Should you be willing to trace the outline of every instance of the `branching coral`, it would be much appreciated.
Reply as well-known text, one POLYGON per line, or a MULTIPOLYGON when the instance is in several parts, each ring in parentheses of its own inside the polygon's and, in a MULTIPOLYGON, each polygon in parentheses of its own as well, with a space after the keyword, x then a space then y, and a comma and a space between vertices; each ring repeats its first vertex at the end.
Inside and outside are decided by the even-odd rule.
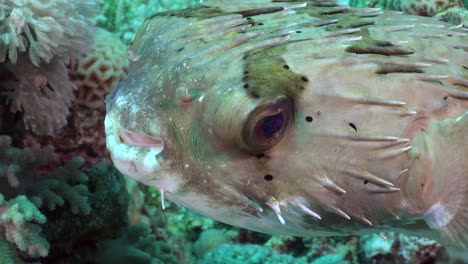
POLYGON ((100 253, 96 263, 152 263, 156 264, 163 263, 180 263, 171 252, 171 247, 167 244, 161 241, 157 241, 156 236, 151 234, 151 230, 148 226, 141 224, 137 224, 128 227, 118 239, 104 241, 98 244, 100 253))
POLYGON ((81 158, 74 158, 62 165, 51 147, 44 147, 34 146, 21 149, 12 146, 11 139, 6 136, 0 136, 0 183, 0 234, 4 235, 7 240, 15 244, 22 251, 32 257, 47 256, 49 249, 49 244, 43 236, 41 228, 32 222, 41 224, 46 222, 46 218, 38 209, 45 207, 50 210, 68 203, 73 213, 90 213, 90 208, 87 195, 88 191, 86 185, 87 177, 80 169, 84 162, 81 158))
POLYGON ((0 260, 2 264, 23 264, 23 263, 17 254, 16 249, 16 247, 4 239, 0 238, 0 260))
POLYGON ((80 169, 84 163, 83 158, 76 157, 60 166, 57 156, 53 153, 52 147, 46 147, 34 146, 21 149, 17 148, 11 146, 11 138, 4 136, 0 136, 0 149, 4 150, 0 155, 0 179, 6 178, 11 188, 7 188, 4 184, 0 186, 0 193, 10 197, 19 193, 27 195, 34 204, 38 207, 46 206, 49 210, 53 210, 58 206, 62 206, 66 201, 72 207, 72 211, 76 213, 89 213, 90 209, 87 200, 87 188, 85 184, 87 181, 87 177, 80 169), (53 169, 55 165, 59 168, 53 169))
POLYGON ((20 196, 5 202, 2 195, 0 193, 0 230, 2 230, 6 239, 17 246, 20 250, 25 252, 32 257, 42 257, 47 256, 49 249, 49 244, 46 239, 44 239, 41 233, 41 227, 32 222, 41 223, 45 223, 46 219, 44 215, 38 210, 36 206, 29 201, 25 196, 20 196))

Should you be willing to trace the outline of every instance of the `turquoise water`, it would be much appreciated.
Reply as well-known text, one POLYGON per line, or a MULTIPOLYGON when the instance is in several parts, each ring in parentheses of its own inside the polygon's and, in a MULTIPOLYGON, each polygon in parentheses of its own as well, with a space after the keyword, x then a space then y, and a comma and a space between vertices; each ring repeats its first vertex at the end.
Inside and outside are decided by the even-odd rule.
MULTIPOLYGON (((115 168, 106 149, 104 122, 106 113, 104 99, 114 85, 123 80, 137 59, 128 46, 133 42, 140 27, 152 14, 192 6, 199 1, 144 0, 64 1, 17 1, 7 0, 0 3, 0 264, 15 263, 241 263, 446 263, 453 259, 442 245, 431 239, 406 236, 397 232, 385 232, 358 236, 314 237, 272 236, 224 224, 178 205, 162 197, 160 189, 139 183, 125 176, 115 168)), ((460 7, 448 11, 442 10, 436 16, 455 24, 466 23, 466 8, 460 7)), ((374 7, 403 9, 391 1, 356 1, 349 4, 358 7, 374 7)))

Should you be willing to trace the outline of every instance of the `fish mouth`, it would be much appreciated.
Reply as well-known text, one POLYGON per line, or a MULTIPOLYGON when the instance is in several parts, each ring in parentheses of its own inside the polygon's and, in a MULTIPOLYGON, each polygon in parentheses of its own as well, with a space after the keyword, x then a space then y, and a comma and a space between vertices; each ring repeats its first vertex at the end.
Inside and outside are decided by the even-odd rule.
POLYGON ((112 161, 117 169, 124 174, 139 181, 145 182, 152 179, 162 168, 162 164, 158 160, 158 158, 164 150, 165 146, 163 138, 136 133, 122 127, 110 117, 108 115, 105 120, 106 140, 106 146, 110 153, 112 161))

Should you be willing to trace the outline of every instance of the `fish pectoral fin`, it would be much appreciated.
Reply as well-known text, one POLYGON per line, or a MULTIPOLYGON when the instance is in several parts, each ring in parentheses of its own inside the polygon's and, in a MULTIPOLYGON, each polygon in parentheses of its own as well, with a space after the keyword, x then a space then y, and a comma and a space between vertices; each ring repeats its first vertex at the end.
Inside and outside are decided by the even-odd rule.
POLYGON ((432 123, 427 129, 426 142, 431 161, 429 164, 433 179, 433 185, 427 193, 423 195, 422 200, 431 201, 432 205, 425 215, 425 220, 428 225, 439 233, 441 240, 446 246, 460 248, 468 248, 468 111, 464 111, 466 112, 457 118, 451 119, 446 119, 432 123))

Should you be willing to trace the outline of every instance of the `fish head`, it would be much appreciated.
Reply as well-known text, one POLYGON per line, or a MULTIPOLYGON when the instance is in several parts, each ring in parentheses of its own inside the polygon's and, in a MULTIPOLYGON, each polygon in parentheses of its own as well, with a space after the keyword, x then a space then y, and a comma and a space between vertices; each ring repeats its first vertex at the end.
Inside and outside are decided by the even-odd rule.
MULTIPOLYGON (((128 53, 132 64, 127 78, 115 86, 106 99, 107 112, 105 123, 108 148, 115 166, 124 174, 148 185, 158 188, 164 196, 181 205, 225 223, 271 234, 306 235, 335 235, 368 233, 376 222, 384 229, 400 222, 410 213, 407 223, 422 222, 423 204, 417 169, 414 177, 408 177, 408 172, 422 154, 411 147, 410 139, 435 114, 437 118, 456 117, 467 107, 456 98, 465 98, 467 93, 457 88, 446 89, 439 84, 447 79, 451 88, 459 75, 466 53, 443 42, 438 48, 415 34, 414 29, 428 31, 427 36, 443 28, 455 38, 461 38, 463 34, 449 29, 447 25, 427 19, 388 14, 372 9, 355 10, 338 4, 317 2, 315 7, 292 1, 282 3, 266 0, 261 3, 238 2, 228 5, 224 2, 203 5, 189 9, 156 14, 144 23, 128 53), (451 108, 446 107, 445 98, 454 98, 451 108), (451 65, 438 57, 451 56, 451 65), (418 25, 407 25, 408 21, 417 21, 418 25)), ((421 162, 421 171, 428 166, 421 162)))
MULTIPOLYGON (((216 17, 187 26, 185 21, 179 18, 162 17, 171 21, 169 28, 162 26, 159 21, 147 22, 128 53, 133 62, 128 77, 117 85, 107 97, 106 131, 108 148, 116 167, 126 175, 165 192, 167 197, 195 210, 205 212, 208 207, 210 212, 223 208, 251 218, 263 210, 261 204, 278 202, 268 200, 278 192, 285 192, 301 182, 291 183, 292 177, 280 179, 282 174, 306 175, 310 169, 311 143, 306 128, 312 117, 298 111, 298 104, 307 104, 307 98, 300 98, 309 82, 305 76, 293 72, 281 57, 282 48, 274 49, 257 53, 253 45, 229 49, 225 46, 213 47, 213 41, 225 41, 228 46, 234 40, 228 36, 199 36, 201 27, 219 27, 219 23, 231 23, 244 24, 242 31, 250 28, 249 20, 239 15, 216 16, 216 17), (201 206, 193 201, 199 199, 201 206)), ((288 41, 288 37, 280 36, 272 41, 266 38, 260 46, 270 46, 288 41)), ((243 43, 251 38, 259 37, 262 33, 255 33, 243 38, 243 43)), ((222 214, 206 213, 214 217, 222 214)))

